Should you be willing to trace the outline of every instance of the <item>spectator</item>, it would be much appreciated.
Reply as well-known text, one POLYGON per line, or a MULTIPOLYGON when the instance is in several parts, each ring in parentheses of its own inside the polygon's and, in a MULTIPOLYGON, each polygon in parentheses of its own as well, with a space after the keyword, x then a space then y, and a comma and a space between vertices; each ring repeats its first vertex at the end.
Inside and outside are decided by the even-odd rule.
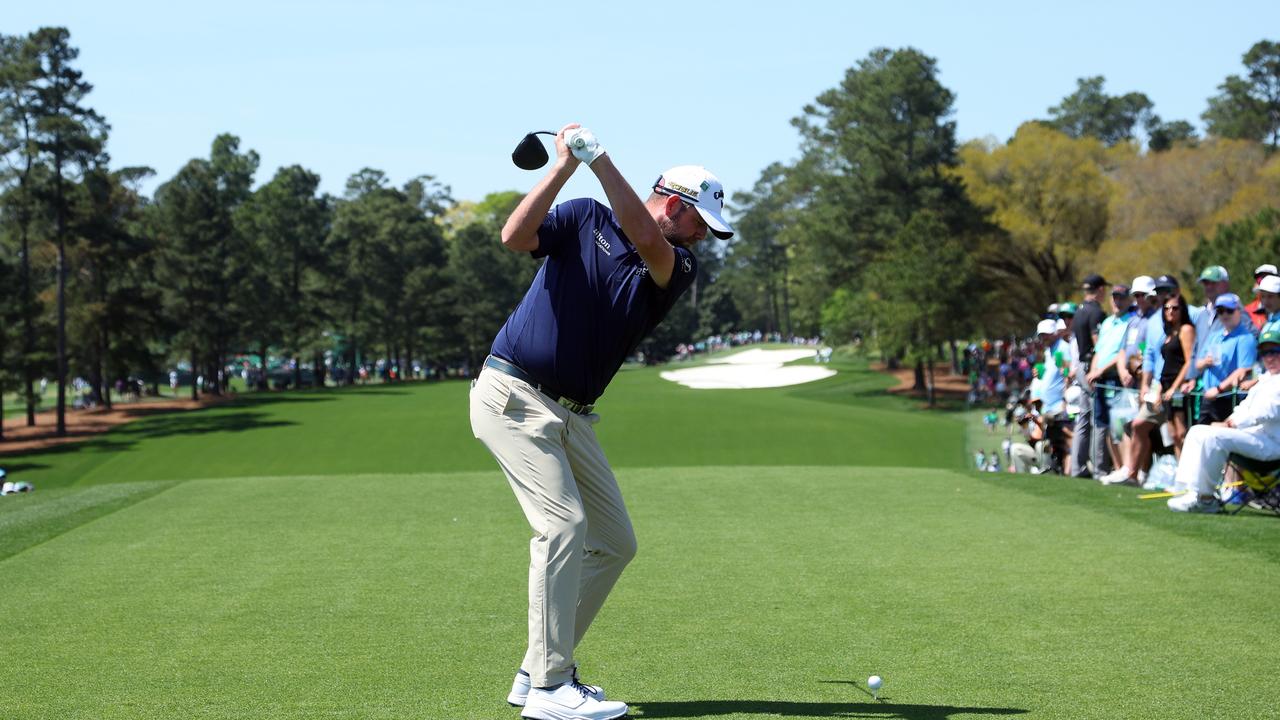
MULTIPOLYGON (((1224 266, 1207 266, 1201 273, 1199 281, 1204 292, 1206 301, 1204 306, 1194 306, 1188 309, 1196 327, 1197 339, 1194 358, 1201 357, 1210 338, 1223 329, 1213 303, 1219 295, 1229 291, 1229 276, 1224 266)), ((1193 365, 1188 372, 1187 385, 1183 392, 1190 392, 1195 384, 1190 382, 1199 378, 1199 370, 1193 365)))
POLYGON ((1141 370, 1142 353, 1145 348, 1148 326, 1152 318, 1157 315, 1155 281, 1150 276, 1140 276, 1134 279, 1131 292, 1136 310, 1126 328, 1117 363, 1117 371, 1121 386, 1132 387, 1137 384, 1138 374, 1141 370))
POLYGON ((1119 376, 1116 368, 1127 327, 1134 313, 1129 286, 1120 284, 1113 286, 1111 294, 1111 314, 1100 327, 1089 372, 1086 379, 1093 388, 1093 412, 1091 434, 1091 459, 1095 477, 1101 480, 1110 468, 1120 465, 1121 461, 1110 435, 1110 406, 1115 395, 1119 376))
POLYGON ((1253 325, 1243 318, 1242 307, 1238 297, 1232 293, 1224 293, 1215 298, 1215 311, 1224 329, 1205 344, 1204 354, 1197 359, 1197 368, 1201 373, 1201 385, 1203 396, 1198 423, 1203 424, 1223 421, 1229 416, 1236 403, 1236 390, 1241 382, 1252 372, 1256 357, 1256 341, 1251 331, 1253 325))
MULTIPOLYGON (((1082 281, 1083 301, 1075 314, 1072 329, 1076 349, 1075 354, 1077 364, 1072 372, 1083 393, 1087 396, 1094 390, 1086 377, 1092 359, 1094 346, 1098 336, 1098 329, 1104 316, 1098 301, 1101 289, 1107 283, 1100 275, 1090 274, 1082 281)), ((1095 457, 1092 446, 1093 426, 1092 402, 1085 401, 1076 419, 1072 444, 1072 474, 1077 477, 1089 477, 1089 462, 1095 457)), ((1094 472, 1099 471, 1095 465, 1094 472)))
POLYGON ((1197 426, 1189 433, 1177 474, 1178 486, 1191 488, 1188 492, 1170 499, 1167 504, 1172 511, 1212 513, 1220 510, 1220 503, 1214 494, 1215 486, 1221 479, 1229 454, 1235 452, 1259 460, 1280 460, 1280 331, 1268 329, 1259 335, 1255 351, 1262 359, 1266 372, 1240 406, 1223 422, 1197 426))
MULTIPOLYGON (((1245 307, 1246 316, 1253 324, 1256 332, 1261 330, 1264 325, 1268 323, 1269 317, 1272 313, 1268 311, 1262 306, 1261 297, 1255 297, 1255 299, 1245 307)), ((1259 295, 1259 288, 1265 278, 1280 276, 1275 265, 1269 264, 1264 264, 1255 269, 1254 274, 1255 280, 1254 293, 1259 295)))
POLYGON ((1014 419, 1023 433, 1026 443, 1012 443, 1009 448, 1013 472, 1038 474, 1044 472, 1049 466, 1046 436, 1046 419, 1033 408, 1018 406, 1014 412, 1014 419))
POLYGON ((1263 329, 1270 327, 1280 329, 1280 276, 1272 275, 1261 279, 1254 289, 1254 293, 1258 296, 1256 301, 1262 310, 1263 329))

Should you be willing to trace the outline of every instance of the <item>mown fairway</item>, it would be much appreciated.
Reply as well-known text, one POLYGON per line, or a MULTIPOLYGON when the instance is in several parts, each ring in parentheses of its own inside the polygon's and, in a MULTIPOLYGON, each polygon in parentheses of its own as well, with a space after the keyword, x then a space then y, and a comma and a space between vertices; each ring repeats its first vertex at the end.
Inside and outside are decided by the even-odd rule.
MULTIPOLYGON (((1179 518, 1122 490, 1076 480, 966 473, 961 415, 926 414, 878 392, 887 381, 847 364, 836 378, 796 389, 695 392, 661 381, 650 368, 622 372, 603 402, 599 433, 622 482, 639 535, 640 553, 579 652, 586 680, 601 683, 643 718, 969 718, 1264 717, 1274 712, 1274 696, 1254 671, 1274 666, 1275 644, 1257 618, 1280 582, 1280 522, 1261 515, 1179 518), (878 703, 861 686, 872 672, 887 679, 878 703)), ((465 382, 273 395, 195 413, 148 418, 77 449, 0 460, 39 489, 29 496, 0 499, 0 606, 7 610, 0 647, 0 717, 11 718, 518 718, 503 700, 522 651, 527 529, 507 485, 467 428, 465 382)))

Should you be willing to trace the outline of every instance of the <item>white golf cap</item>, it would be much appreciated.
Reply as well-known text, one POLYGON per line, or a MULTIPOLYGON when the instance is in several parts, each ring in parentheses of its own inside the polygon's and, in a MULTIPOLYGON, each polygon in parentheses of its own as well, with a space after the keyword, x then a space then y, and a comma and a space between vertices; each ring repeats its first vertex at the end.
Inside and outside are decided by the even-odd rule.
POLYGON ((1131 293, 1136 294, 1141 293, 1145 295, 1154 294, 1155 290, 1155 282, 1153 278, 1149 276, 1144 275, 1135 277, 1131 285, 1131 293))
POLYGON ((1254 293, 1264 292, 1280 294, 1280 276, 1276 275, 1270 275, 1262 278, 1254 288, 1254 293))
POLYGON ((1277 270, 1277 266, 1273 264, 1263 264, 1256 268, 1254 272, 1254 276, 1261 275, 1271 275, 1273 276, 1280 275, 1280 271, 1277 270))
POLYGON ((1037 326, 1037 334, 1053 334, 1057 332, 1057 321, 1052 319, 1044 319, 1039 322, 1037 326))
POLYGON ((660 194, 675 195, 687 201, 694 207, 716 237, 726 239, 731 238, 735 231, 723 220, 724 191, 721 182, 703 166, 685 165, 671 168, 662 174, 655 182, 652 189, 660 194))
POLYGON ((1061 319, 1057 319, 1055 322, 1055 328, 1058 332, 1066 329, 1066 325, 1065 321, 1061 319))

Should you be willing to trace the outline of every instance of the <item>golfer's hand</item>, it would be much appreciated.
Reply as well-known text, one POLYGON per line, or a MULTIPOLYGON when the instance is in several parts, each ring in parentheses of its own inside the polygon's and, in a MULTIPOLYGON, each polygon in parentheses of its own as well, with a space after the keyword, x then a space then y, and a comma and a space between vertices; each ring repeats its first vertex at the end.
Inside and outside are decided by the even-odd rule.
POLYGON ((564 126, 556 135, 555 140, 557 159, 557 164, 566 164, 576 167, 578 160, 571 152, 566 140, 566 135, 581 126, 577 123, 571 123, 564 126))
POLYGON ((565 141, 575 158, 588 165, 606 152, 590 130, 580 127, 567 131, 565 141))

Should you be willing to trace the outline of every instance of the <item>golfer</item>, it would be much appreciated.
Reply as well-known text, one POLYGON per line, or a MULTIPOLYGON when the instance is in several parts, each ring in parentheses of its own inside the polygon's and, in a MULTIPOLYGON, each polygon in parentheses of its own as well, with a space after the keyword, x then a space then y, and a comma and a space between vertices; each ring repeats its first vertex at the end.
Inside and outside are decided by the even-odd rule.
POLYGON ((525 295, 498 334, 469 398, 473 434, 487 447, 502 468, 531 527, 528 591, 528 645, 507 702, 523 708, 522 717, 543 720, 606 720, 626 714, 626 704, 606 699, 603 689, 578 682, 574 652, 637 547, 634 532, 616 480, 592 427, 599 419, 592 407, 622 364, 695 280, 698 266, 691 248, 710 232, 723 239, 734 233, 723 217, 723 186, 713 174, 698 166, 679 166, 662 174, 643 203, 590 131, 570 123, 556 134, 556 158, 551 170, 518 205, 502 230, 502 242, 508 249, 546 259, 525 295), (564 184, 584 162, 597 177, 612 208, 586 198, 551 206, 564 184))

